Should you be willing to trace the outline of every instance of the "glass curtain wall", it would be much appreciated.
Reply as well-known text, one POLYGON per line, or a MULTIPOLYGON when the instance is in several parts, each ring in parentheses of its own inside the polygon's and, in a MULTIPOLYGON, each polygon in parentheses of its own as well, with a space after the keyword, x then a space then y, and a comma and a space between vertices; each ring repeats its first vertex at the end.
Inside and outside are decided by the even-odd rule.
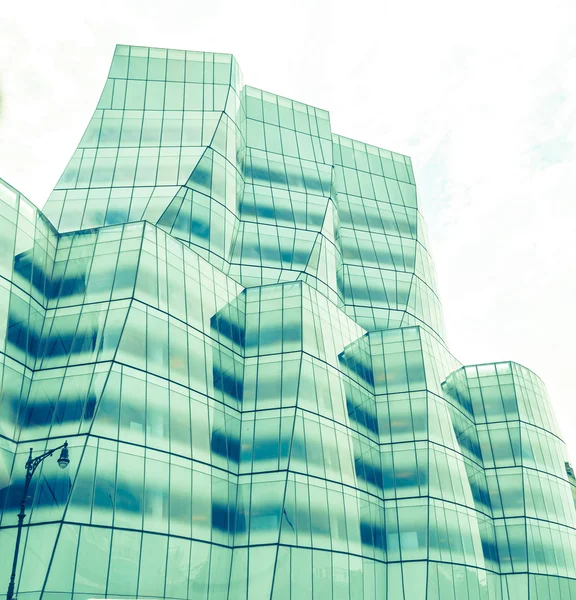
POLYGON ((334 134, 326 111, 244 85, 238 65, 231 55, 118 46, 99 103, 78 147, 41 212, 8 183, 0 182, 0 598, 8 583, 29 447, 38 453, 69 440, 71 463, 65 471, 49 459, 36 472, 30 490, 16 580, 18 600, 84 600, 105 598, 187 600, 461 600, 576 600, 575 480, 542 382, 530 370, 511 362, 463 367, 446 349, 440 305, 410 158, 334 134))

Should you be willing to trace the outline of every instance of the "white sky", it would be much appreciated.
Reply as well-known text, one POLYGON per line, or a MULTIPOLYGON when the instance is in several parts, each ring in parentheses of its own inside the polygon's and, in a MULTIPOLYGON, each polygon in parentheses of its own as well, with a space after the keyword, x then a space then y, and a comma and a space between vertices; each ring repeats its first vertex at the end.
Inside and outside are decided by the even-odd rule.
POLYGON ((279 4, 268 0, 187 0, 101 0, 94 2, 33 0, 18 9, 15 2, 4 2, 0 16, 0 175, 41 207, 76 147, 98 100, 116 43, 234 53, 248 84, 330 110, 333 131, 412 156, 421 205, 427 218, 452 352, 466 364, 512 359, 525 365, 545 379, 572 457, 576 460, 575 406, 576 274, 576 208, 576 4, 571 0, 485 2, 384 0, 366 2, 298 0, 279 4))

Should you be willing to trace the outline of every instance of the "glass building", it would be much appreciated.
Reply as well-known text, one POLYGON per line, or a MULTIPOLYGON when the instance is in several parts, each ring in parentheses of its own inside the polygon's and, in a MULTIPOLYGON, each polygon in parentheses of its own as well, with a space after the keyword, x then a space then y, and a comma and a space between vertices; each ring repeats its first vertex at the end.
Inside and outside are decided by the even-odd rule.
POLYGON ((542 381, 527 368, 511 362, 464 366, 446 348, 440 305, 409 157, 333 134, 328 112, 244 85, 237 62, 230 55, 118 46, 95 114, 42 213, 7 183, 0 183, 0 595, 7 588, 29 447, 38 453, 69 440, 71 464, 65 471, 49 458, 36 473, 31 487, 16 580, 18 600, 158 599, 265 600, 576 600, 576 519, 573 476, 542 381))

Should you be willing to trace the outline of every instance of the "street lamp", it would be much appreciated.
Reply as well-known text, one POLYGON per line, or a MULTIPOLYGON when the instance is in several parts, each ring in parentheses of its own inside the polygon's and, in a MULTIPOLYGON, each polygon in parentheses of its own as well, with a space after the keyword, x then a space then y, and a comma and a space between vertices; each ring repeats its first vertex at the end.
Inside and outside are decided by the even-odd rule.
POLYGON ((40 463, 45 459, 54 454, 58 450, 62 450, 57 461, 60 468, 65 469, 68 465, 70 461, 67 441, 62 445, 47 451, 41 455, 35 458, 32 457, 32 448, 30 448, 30 453, 25 466, 26 470, 26 478, 20 505, 20 511, 18 515, 18 525, 15 549, 14 553, 12 570, 9 583, 6 600, 15 600, 14 595, 15 578, 23 523, 25 516, 25 509, 29 487, 33 474, 40 463))

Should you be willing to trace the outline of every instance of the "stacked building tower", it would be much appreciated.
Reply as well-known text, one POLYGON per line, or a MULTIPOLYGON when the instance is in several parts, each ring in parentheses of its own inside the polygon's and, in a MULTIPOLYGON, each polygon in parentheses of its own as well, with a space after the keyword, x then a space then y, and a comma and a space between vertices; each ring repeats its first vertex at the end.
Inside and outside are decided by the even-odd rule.
POLYGON ((511 362, 463 367, 446 349, 439 303, 410 158, 333 134, 328 112, 243 85, 238 65, 231 55, 118 46, 99 104, 79 145, 42 212, 6 183, 0 183, 0 581, 8 583, 29 447, 38 453, 69 440, 71 467, 60 471, 55 461, 45 460, 32 482, 16 582, 19 600, 87 600, 91 598, 223 600, 536 600, 576 598, 576 515, 566 454, 542 382, 530 370, 511 362))

